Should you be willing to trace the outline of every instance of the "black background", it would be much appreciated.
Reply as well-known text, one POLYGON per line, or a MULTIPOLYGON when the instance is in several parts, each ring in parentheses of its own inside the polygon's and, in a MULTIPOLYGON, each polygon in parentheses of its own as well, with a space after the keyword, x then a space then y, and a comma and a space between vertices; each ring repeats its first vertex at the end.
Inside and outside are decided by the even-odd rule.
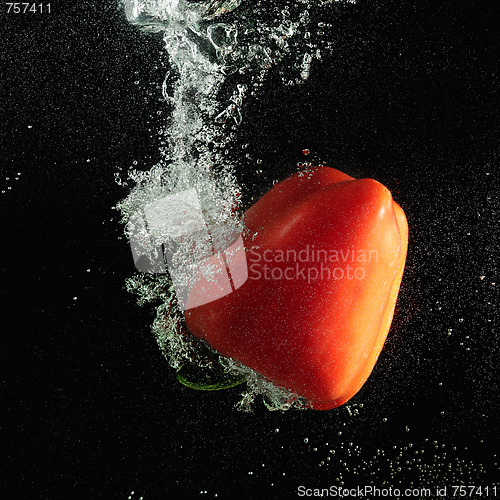
POLYGON ((313 66, 310 79, 300 87, 285 87, 272 71, 258 98, 246 101, 238 144, 249 143, 250 159, 242 154, 236 173, 246 190, 246 203, 295 170, 297 161, 323 162, 356 177, 373 177, 388 186, 407 214, 410 230, 408 261, 393 326, 373 374, 350 406, 324 412, 270 412, 258 401, 252 414, 235 411, 240 388, 214 393, 194 392, 177 383, 150 330, 155 312, 151 306, 139 307, 123 285, 135 270, 114 205, 128 194, 130 186, 117 186, 113 176, 135 164, 148 169, 158 158, 158 130, 163 123, 161 85, 168 66, 160 37, 142 34, 123 19, 113 0, 51 3, 52 13, 27 16, 2 15, 2 108, 0 202, 2 213, 2 369, 2 432, 7 439, 2 449, 2 498, 215 498, 273 498, 296 498, 298 485, 324 489, 332 485, 414 487, 498 484, 498 359, 499 189, 500 6, 498 1, 440 2, 361 1, 338 12, 329 34, 336 48, 313 66))

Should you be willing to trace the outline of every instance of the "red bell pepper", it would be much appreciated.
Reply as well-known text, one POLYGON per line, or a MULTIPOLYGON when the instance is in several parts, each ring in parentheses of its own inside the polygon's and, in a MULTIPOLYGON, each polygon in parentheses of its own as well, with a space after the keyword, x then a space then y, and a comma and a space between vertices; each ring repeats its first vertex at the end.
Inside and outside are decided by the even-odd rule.
POLYGON ((325 410, 342 405, 357 393, 371 373, 389 331, 402 278, 408 244, 408 227, 404 212, 393 200, 390 191, 377 181, 370 179, 355 179, 337 170, 325 166, 297 173, 275 186, 247 211, 244 218, 247 229, 243 236, 248 269, 248 279, 231 293, 189 310, 189 303, 204 303, 199 297, 217 288, 217 283, 200 278, 189 297, 186 324, 191 333, 205 340, 221 354, 240 361, 276 384, 287 388, 305 398, 312 409, 325 410))

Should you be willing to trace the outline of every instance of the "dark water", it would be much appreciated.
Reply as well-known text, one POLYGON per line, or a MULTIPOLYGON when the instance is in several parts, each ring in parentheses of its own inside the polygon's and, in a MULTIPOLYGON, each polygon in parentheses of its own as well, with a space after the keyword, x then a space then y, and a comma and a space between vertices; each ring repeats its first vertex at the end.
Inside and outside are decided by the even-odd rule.
POLYGON ((215 498, 257 498, 296 498, 300 484, 308 488, 375 486, 400 488, 447 487, 450 499, 453 485, 498 485, 498 425, 499 183, 499 5, 495 2, 419 2, 361 1, 331 21, 337 50, 311 69, 310 79, 301 87, 284 87, 278 74, 271 72, 262 89, 263 99, 248 100, 238 140, 250 146, 231 153, 240 166, 235 174, 246 188, 245 206, 295 169, 305 147, 311 151, 306 161, 329 164, 355 177, 373 177, 387 185, 406 212, 410 227, 410 244, 406 271, 391 332, 374 372, 350 406, 326 412, 270 412, 258 403, 251 415, 235 411, 239 388, 217 393, 195 392, 177 383, 150 330, 154 310, 140 307, 123 288, 134 267, 114 206, 130 189, 114 183, 114 173, 136 162, 145 169, 157 160, 160 139, 154 135, 162 123, 161 83, 168 68, 160 39, 142 35, 121 18, 112 1, 85 2, 69 7, 54 3, 50 15, 26 18, 9 16, 3 23, 6 103, 2 133, 0 204, 2 208, 4 340, 3 412, 7 441, 2 462, 9 479, 0 486, 3 498, 215 498))

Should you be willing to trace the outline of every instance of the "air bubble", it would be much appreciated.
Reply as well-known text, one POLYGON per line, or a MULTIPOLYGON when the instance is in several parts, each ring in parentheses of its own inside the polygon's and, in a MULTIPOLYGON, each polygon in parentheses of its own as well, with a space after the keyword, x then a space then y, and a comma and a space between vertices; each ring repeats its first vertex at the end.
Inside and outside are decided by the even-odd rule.
MULTIPOLYGON (((236 0, 224 1, 225 10, 245 9, 239 18, 237 10, 230 16, 225 15, 220 2, 203 2, 203 9, 196 12, 194 5, 199 6, 200 2, 169 2, 171 8, 168 12, 157 9, 148 13, 158 2, 152 0, 145 3, 145 12, 130 21, 149 29, 171 27, 162 31, 165 48, 171 70, 160 83, 163 102, 168 102, 170 115, 159 132, 161 139, 161 160, 148 171, 131 170, 128 180, 116 172, 115 179, 120 186, 135 183, 128 197, 117 205, 125 224, 151 204, 171 194, 193 189, 198 193, 202 212, 208 226, 225 227, 228 235, 243 231, 243 224, 234 210, 244 191, 236 181, 230 154, 234 154, 237 136, 226 132, 236 130, 244 118, 244 106, 247 92, 256 97, 263 86, 268 71, 274 65, 281 64, 280 75, 286 85, 298 85, 308 78, 313 58, 318 58, 326 43, 316 37, 309 3, 291 3, 275 16, 269 16, 265 9, 256 9, 254 5, 236 0), (245 24, 244 19, 250 13, 259 17, 255 27, 245 24), (201 17, 205 21, 213 21, 210 25, 198 22, 201 17), (240 84, 232 84, 236 76, 240 84)), ((126 281, 127 290, 138 295, 140 303, 155 302, 157 309, 153 327, 159 346, 172 367, 176 368, 184 362, 200 358, 196 345, 181 335, 182 315, 175 307, 175 289, 165 275, 153 275, 148 280, 135 276, 126 281)), ((305 406, 298 396, 265 380, 251 369, 221 356, 217 360, 232 372, 246 375, 248 387, 237 407, 247 412, 258 393, 263 394, 267 408, 285 410, 289 408, 305 406)), ((144 77, 136 71, 133 83, 138 86, 144 77)), ((255 161, 248 151, 245 155, 251 165, 255 161)), ((317 26, 325 31, 329 27, 322 22, 317 26)), ((257 169, 255 175, 263 175, 262 169, 257 169)), ((245 143, 240 148, 245 151, 249 145, 245 143)), ((162 111, 157 111, 157 116, 164 117, 162 111)), ((257 159, 256 164, 261 165, 263 160, 257 159)), ((302 150, 306 156, 310 150, 302 150)))

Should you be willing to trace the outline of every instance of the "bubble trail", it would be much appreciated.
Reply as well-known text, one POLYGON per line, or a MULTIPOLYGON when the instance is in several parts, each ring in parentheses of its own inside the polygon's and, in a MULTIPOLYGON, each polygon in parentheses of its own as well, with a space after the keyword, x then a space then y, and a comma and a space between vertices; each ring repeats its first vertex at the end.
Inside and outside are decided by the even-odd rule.
MULTIPOLYGON (((166 196, 196 189, 205 222, 215 235, 220 250, 230 244, 233 237, 244 230, 244 224, 237 210, 242 191, 235 178, 235 167, 229 159, 229 148, 236 135, 227 129, 235 129, 243 120, 242 104, 249 93, 255 96, 269 70, 278 63, 283 63, 281 71, 283 82, 288 85, 299 83, 308 78, 313 59, 321 59, 321 50, 311 33, 321 36, 326 28, 322 22, 313 29, 310 11, 320 4, 333 3, 329 1, 305 0, 291 3, 274 1, 226 0, 120 0, 128 21, 144 30, 162 34, 171 69, 165 79, 162 89, 163 97, 171 109, 171 116, 160 134, 166 138, 161 151, 161 160, 148 171, 131 170, 128 177, 135 184, 128 196, 117 205, 129 240, 137 229, 132 221, 150 205, 166 196), (229 76, 232 88, 228 90, 229 76)), ((246 376, 247 387, 237 407, 249 411, 256 396, 262 395, 269 410, 284 410, 292 407, 303 408, 305 403, 299 396, 273 384, 249 368, 234 360, 222 357, 207 345, 186 332, 171 280, 167 274, 137 273, 126 281, 127 290, 138 295, 138 303, 158 302, 153 329, 159 345, 171 366, 177 369, 187 363, 195 363, 201 368, 221 367, 231 376, 246 376)), ((145 228, 139 236, 144 242, 149 238, 145 228)), ((181 262, 185 257, 179 252, 172 258, 181 262)))

